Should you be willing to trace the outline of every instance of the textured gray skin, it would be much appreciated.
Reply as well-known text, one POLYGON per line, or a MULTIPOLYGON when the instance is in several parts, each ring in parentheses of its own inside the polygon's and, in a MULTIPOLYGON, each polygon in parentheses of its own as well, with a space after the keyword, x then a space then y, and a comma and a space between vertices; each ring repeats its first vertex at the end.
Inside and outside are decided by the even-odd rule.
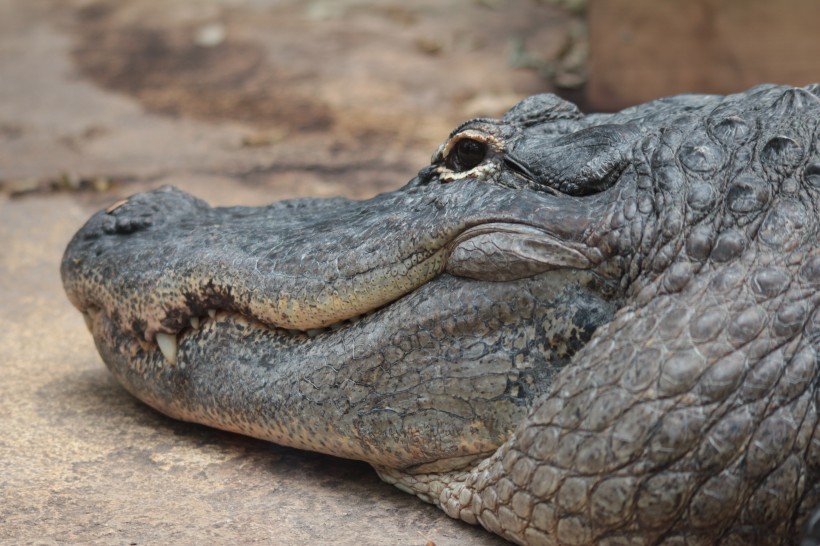
POLYGON ((817 543, 817 518, 809 515, 820 502, 820 429, 818 425, 820 328, 820 251, 817 244, 820 189, 820 89, 764 86, 734 96, 684 96, 660 100, 615 114, 583 116, 571 105, 547 94, 529 98, 498 120, 475 120, 458 128, 414 180, 400 190, 365 201, 297 200, 258 209, 214 209, 172 188, 144 194, 94 216, 69 245, 62 266, 64 285, 73 304, 86 314, 99 350, 110 370, 134 395, 169 415, 300 447, 370 461, 384 479, 459 517, 523 544, 794 544, 806 525, 805 544, 817 543), (175 364, 165 359, 153 342, 157 332, 176 333, 180 343, 175 364), (193 330, 189 317, 207 317, 206 309, 220 310, 193 330), (341 322, 370 309, 377 312, 353 323, 341 322), (314 337, 296 331, 332 325, 314 337), (479 152, 459 143, 466 139, 481 142, 479 152))

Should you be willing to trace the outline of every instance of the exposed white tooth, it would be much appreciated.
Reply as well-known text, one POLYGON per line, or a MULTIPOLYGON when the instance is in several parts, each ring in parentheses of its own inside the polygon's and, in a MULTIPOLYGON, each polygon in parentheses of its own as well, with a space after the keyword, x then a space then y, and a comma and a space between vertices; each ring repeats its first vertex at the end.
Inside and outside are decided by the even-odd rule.
POLYGON ((210 318, 213 319, 216 317, 216 309, 208 309, 207 312, 210 318))
POLYGON ((190 320, 191 327, 196 330, 198 329, 200 325, 200 321, 199 317, 191 317, 190 320))
POLYGON ((162 332, 156 334, 156 340, 159 347, 166 360, 171 364, 175 364, 177 359, 177 339, 175 334, 160 333, 162 332))
POLYGON ((88 330, 92 332, 92 317, 87 313, 83 313, 83 317, 88 330))
POLYGON ((311 338, 315 337, 320 334, 323 330, 324 329, 308 329, 306 332, 307 336, 311 338))

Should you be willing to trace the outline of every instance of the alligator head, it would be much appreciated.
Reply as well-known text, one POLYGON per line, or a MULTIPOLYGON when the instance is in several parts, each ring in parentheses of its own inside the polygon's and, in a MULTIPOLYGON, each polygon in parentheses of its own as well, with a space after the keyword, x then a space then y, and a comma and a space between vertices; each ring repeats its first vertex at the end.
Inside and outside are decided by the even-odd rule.
POLYGON ((820 252, 817 245, 820 187, 819 90, 767 86, 734 96, 685 96, 661 100, 613 114, 587 116, 552 95, 534 96, 516 105, 501 120, 477 119, 458 127, 405 188, 364 201, 301 198, 260 208, 214 208, 170 187, 134 196, 94 215, 69 244, 62 263, 63 282, 71 302, 84 313, 102 358, 118 380, 136 397, 171 416, 298 447, 369 461, 385 480, 521 544, 567 544, 679 540, 788 542, 820 498, 820 431, 817 417, 820 338, 820 252))

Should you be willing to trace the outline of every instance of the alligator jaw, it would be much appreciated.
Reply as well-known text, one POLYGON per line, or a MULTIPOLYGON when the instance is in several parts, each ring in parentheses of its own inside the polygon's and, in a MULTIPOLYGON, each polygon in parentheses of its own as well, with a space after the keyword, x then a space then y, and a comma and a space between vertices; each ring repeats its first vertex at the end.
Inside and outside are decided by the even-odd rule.
POLYGON ((173 364, 155 346, 121 334, 105 313, 96 313, 91 319, 95 341, 105 363, 123 386, 138 398, 167 415, 292 446, 360 460, 392 468, 435 467, 441 471, 467 464, 499 448, 526 414, 532 401, 548 387, 554 373, 569 362, 570 355, 587 341, 598 326, 611 319, 616 307, 599 296, 598 278, 582 270, 564 270, 511 282, 474 281, 444 274, 388 306, 337 329, 327 329, 314 336, 271 328, 234 313, 221 311, 174 337, 177 347, 173 364), (419 318, 408 321, 408 310, 419 318))
POLYGON ((488 187, 464 200, 455 184, 433 194, 412 190, 394 200, 415 207, 414 219, 393 222, 383 209, 393 206, 390 193, 365 203, 341 200, 288 202, 263 209, 214 209, 171 188, 139 195, 111 211, 98 213, 75 237, 64 256, 62 274, 69 298, 85 314, 103 359, 121 383, 134 395, 168 415, 295 446, 399 468, 450 460, 457 465, 495 449, 507 438, 535 396, 548 386, 551 376, 615 309, 599 295, 602 282, 589 270, 596 255, 580 242, 586 227, 571 219, 601 217, 574 209, 573 199, 554 207, 523 192, 488 187), (491 249, 495 250, 495 269, 479 258, 491 249), (498 199, 498 212, 486 213, 488 199, 498 199), (260 224, 270 229, 261 235, 254 231, 260 224), (332 245, 321 234, 333 230, 332 245), (334 218, 332 226, 315 218, 334 218))

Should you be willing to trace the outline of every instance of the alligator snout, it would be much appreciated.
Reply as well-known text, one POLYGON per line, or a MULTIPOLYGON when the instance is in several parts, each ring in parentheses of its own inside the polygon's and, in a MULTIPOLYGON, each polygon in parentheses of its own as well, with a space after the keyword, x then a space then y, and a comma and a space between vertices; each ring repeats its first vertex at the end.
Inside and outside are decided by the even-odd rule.
POLYGON ((496 449, 507 438, 535 397, 547 388, 554 373, 616 308, 600 290, 605 283, 591 271, 595 254, 566 233, 582 233, 562 218, 576 211, 554 205, 551 195, 540 201, 487 187, 477 196, 453 184, 442 194, 421 190, 380 196, 367 202, 302 199, 259 208, 213 208, 171 187, 134 196, 96 214, 68 245, 61 270, 69 299, 83 312, 107 366, 130 391, 149 404, 175 417, 207 423, 286 444, 398 467, 450 468, 464 466, 496 449), (222 399, 220 411, 208 410, 206 400, 222 399), (410 200, 414 217, 399 215, 410 200), (486 286, 477 297, 466 297, 477 285, 486 286), (295 434, 307 421, 309 433, 295 434))

